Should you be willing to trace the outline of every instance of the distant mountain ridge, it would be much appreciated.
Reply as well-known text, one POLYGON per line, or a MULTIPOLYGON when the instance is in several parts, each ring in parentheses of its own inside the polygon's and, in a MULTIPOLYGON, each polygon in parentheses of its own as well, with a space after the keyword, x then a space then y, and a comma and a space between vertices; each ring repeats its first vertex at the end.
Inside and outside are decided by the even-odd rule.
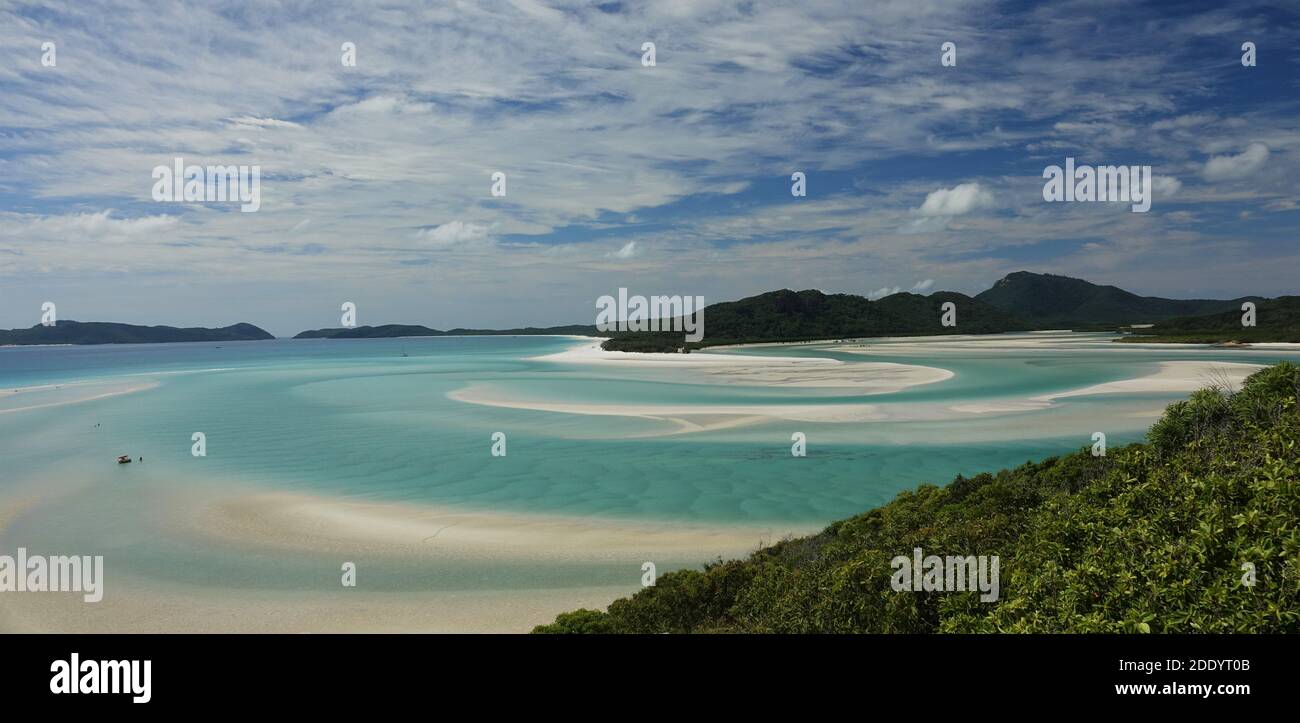
MULTIPOLYGON (((1154 340, 1281 341, 1300 339, 1300 297, 1267 298, 1250 296, 1229 300, 1148 298, 1118 288, 1060 275, 1019 271, 1008 274, 975 297, 946 290, 925 295, 903 292, 873 300, 857 295, 783 289, 705 307, 704 341, 688 346, 909 335, 980 334, 1063 328, 1104 329, 1155 323, 1155 329, 1138 331, 1154 340), (1260 319, 1258 328, 1240 329, 1241 304, 1248 301, 1258 304, 1260 319), (941 324, 944 303, 955 304, 956 326, 941 324)), ((272 334, 245 322, 217 329, 134 325, 105 322, 60 321, 56 326, 0 331, 0 345, 144 343, 273 339, 272 334)), ((675 351, 686 345, 682 332, 601 332, 592 324, 495 330, 460 328, 440 330, 420 325, 388 324, 375 326, 307 330, 295 335, 295 339, 336 339, 508 335, 572 335, 610 337, 604 348, 627 351, 675 351)))
POLYGON ((38 325, 26 329, 0 330, 0 345, 76 344, 80 345, 254 340, 274 339, 273 335, 252 324, 240 323, 220 328, 155 326, 146 326, 107 322, 80 322, 72 320, 61 320, 50 326, 38 325))
MULTIPOLYGON (((382 338, 406 336, 566 334, 611 337, 602 345, 606 350, 656 352, 729 344, 891 336, 1000 333, 1058 328, 1099 329, 1172 321, 1186 317, 1239 314, 1243 301, 1268 302, 1262 297, 1245 297, 1229 300, 1198 299, 1182 300, 1140 296, 1119 288, 1060 275, 1018 271, 1006 275, 987 290, 974 296, 943 290, 926 295, 902 292, 874 300, 851 294, 827 294, 817 290, 777 290, 705 307, 703 341, 687 344, 683 332, 598 332, 593 325, 501 330, 461 329, 442 331, 419 325, 389 325, 304 331, 294 338, 382 338), (944 303, 955 304, 956 326, 942 325, 944 303)), ((1255 333, 1256 341, 1271 338, 1272 326, 1255 333)))
POLYGON ((529 327, 501 330, 492 330, 459 328, 443 331, 419 325, 388 324, 388 325, 320 329, 303 331, 292 338, 297 339, 325 338, 334 339, 385 338, 410 337, 458 336, 497 336, 552 335, 605 336, 593 325, 571 325, 551 327, 529 327))
POLYGON ((1121 326, 1161 322, 1194 315, 1239 313, 1243 301, 1266 302, 1261 296, 1228 300, 1180 300, 1140 296, 1114 286, 1105 286, 1066 276, 1019 271, 1004 276, 989 289, 972 297, 944 290, 924 296, 903 291, 875 300, 848 294, 825 294, 818 290, 793 291, 785 289, 705 307, 703 341, 687 345, 681 332, 628 332, 615 334, 603 344, 604 349, 623 351, 671 351, 722 344, 773 342, 903 335, 981 334, 1063 328, 1112 330, 1121 326), (956 326, 942 326, 942 306, 951 301, 956 307, 956 326))

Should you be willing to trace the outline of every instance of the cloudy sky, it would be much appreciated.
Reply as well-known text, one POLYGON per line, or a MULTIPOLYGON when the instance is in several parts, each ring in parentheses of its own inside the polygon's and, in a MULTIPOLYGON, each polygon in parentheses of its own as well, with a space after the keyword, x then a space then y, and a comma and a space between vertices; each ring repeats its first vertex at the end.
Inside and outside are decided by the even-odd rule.
POLYGON ((581 2, 337 3, 0 2, 0 328, 34 325, 44 301, 56 301, 60 318, 194 325, 253 322, 279 335, 338 324, 342 302, 357 303, 359 324, 422 323, 437 327, 594 323, 596 297, 627 286, 633 293, 702 295, 712 303, 783 287, 879 295, 898 289, 980 291, 1007 272, 1022 269, 1066 274, 1160 296, 1203 297, 1300 293, 1300 14, 1293 3, 1183 3, 1178 11, 1130 2, 997 3, 926 0, 581 2), (1151 213, 1131 213, 1126 203, 1044 203, 1042 170, 1070 156, 1085 164, 1151 164, 1158 183, 1151 213), (154 202, 152 170, 179 157, 196 164, 255 164, 261 167, 261 210, 241 214, 237 205, 154 202), (791 173, 807 174, 807 197, 791 196, 791 173), (957 67, 940 65, 944 42, 956 44, 957 67), (493 198, 491 175, 506 173, 507 196, 493 198), (1243 67, 1241 45, 1256 43, 1257 67, 1243 67), (656 43, 656 66, 642 65, 644 42, 656 43), (356 44, 356 67, 342 64, 344 42, 356 44), (55 43, 55 66, 41 64, 46 42, 55 43))

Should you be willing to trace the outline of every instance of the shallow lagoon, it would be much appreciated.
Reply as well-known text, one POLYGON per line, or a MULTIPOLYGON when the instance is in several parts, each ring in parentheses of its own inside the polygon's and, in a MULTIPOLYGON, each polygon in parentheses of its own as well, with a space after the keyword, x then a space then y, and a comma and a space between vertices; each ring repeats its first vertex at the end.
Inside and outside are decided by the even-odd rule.
MULTIPOLYGON (((1026 405, 1026 400, 1153 374, 1168 360, 1266 364, 1300 355, 1288 349, 1220 349, 1111 343, 1109 334, 1030 334, 964 339, 899 339, 719 350, 716 354, 831 358, 847 363, 887 362, 945 368, 952 378, 880 395, 847 389, 734 384, 675 367, 591 365, 537 359, 572 347, 581 340, 559 337, 483 337, 0 349, 0 388, 26 390, 0 397, 0 449, 6 471, 0 485, 0 545, 51 553, 106 554, 117 591, 150 596, 336 595, 339 559, 360 560, 367 593, 563 590, 551 605, 563 609, 635 590, 642 560, 654 559, 662 571, 728 555, 880 505, 902 490, 1078 450, 1103 430, 1112 446, 1139 439, 1164 405, 1186 392, 1125 392, 1051 399, 1026 405), (534 515, 732 530, 741 544, 634 548, 611 554, 560 552, 539 561, 500 555, 392 555, 366 547, 282 550, 249 540, 196 533, 215 498, 272 492, 508 515, 534 515), (661 416, 570 413, 472 403, 448 397, 469 389, 487 390, 497 399, 583 408, 726 409, 692 431, 661 416), (870 405, 877 418, 856 423, 797 420, 739 414, 736 408, 870 405), (807 458, 790 456, 792 433, 807 435, 807 458), (491 434, 506 433, 508 456, 491 456, 491 434), (207 456, 191 456, 192 432, 206 434, 207 456), (113 464, 119 453, 145 458, 128 466, 113 464)), ((61 613, 24 602, 9 612, 14 629, 69 629, 61 613)), ((518 629, 553 611, 523 607, 517 625, 492 623, 483 629, 518 629)), ((131 629, 122 614, 102 613, 92 629, 131 629)), ((496 617, 512 622, 510 607, 496 617)))

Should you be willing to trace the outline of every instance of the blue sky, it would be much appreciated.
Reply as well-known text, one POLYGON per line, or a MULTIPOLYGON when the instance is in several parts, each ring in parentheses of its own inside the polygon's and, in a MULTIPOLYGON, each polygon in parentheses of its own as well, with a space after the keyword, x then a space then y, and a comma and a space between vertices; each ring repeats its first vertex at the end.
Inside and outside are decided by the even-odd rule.
POLYGON ((344 300, 358 304, 358 323, 422 323, 437 327, 593 323, 596 298, 625 286, 635 293, 702 295, 712 303, 783 287, 879 295, 898 289, 980 291, 1005 273, 1026 267, 1176 298, 1299 293, 1300 13, 1294 4, 1208 3, 784 2, 543 3, 520 0, 463 4, 287 2, 211 4, 0 2, 0 328, 35 325, 43 301, 57 302, 60 318, 196 325, 250 321, 280 335, 337 324, 344 300), (1129 213, 1127 204, 1043 202, 1042 170, 1070 156, 1093 165, 1151 164, 1158 188, 1150 214, 1129 213), (230 205, 156 203, 151 170, 179 156, 199 164, 258 164, 262 169, 261 209, 247 214, 230 205), (492 172, 507 173, 507 197, 490 196, 492 172), (790 174, 807 174, 808 196, 790 196, 790 174), (943 42, 957 44, 957 67, 939 64, 943 42), (1256 43, 1257 67, 1241 66, 1241 44, 1256 43), (641 45, 656 43, 656 67, 641 66, 641 45), (357 45, 356 67, 339 62, 344 41, 357 45), (57 44, 55 67, 40 64, 46 41, 57 44))

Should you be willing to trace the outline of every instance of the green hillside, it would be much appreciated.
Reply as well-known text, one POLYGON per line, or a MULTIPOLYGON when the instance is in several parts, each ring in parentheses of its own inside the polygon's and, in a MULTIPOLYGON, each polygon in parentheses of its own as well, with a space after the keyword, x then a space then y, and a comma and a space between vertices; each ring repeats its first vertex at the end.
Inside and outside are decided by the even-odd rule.
POLYGON ((1170 406, 1148 433, 1148 442, 1113 448, 1102 458, 1083 451, 999 472, 957 478, 945 487, 923 486, 869 512, 832 524, 817 535, 784 541, 739 560, 662 574, 655 585, 611 604, 607 612, 582 610, 564 614, 533 632, 658 633, 662 632, 899 633, 948 632, 1300 632, 1300 366, 1284 363, 1253 374, 1239 392, 1209 388, 1170 406), (977 592, 895 592, 890 585, 892 558, 919 548, 936 555, 999 555, 1001 595, 996 602, 980 603, 977 592), (1254 586, 1243 585, 1244 563, 1255 565, 1254 586))
POLYGON ((1020 271, 1009 274, 995 283, 991 288, 974 296, 979 300, 1020 318, 1038 328, 1070 328, 1151 323, 1175 317, 1216 313, 1240 308, 1241 302, 1247 300, 1259 301, 1259 297, 1246 297, 1234 300, 1172 299, 1139 296, 1114 286, 1097 284, 1065 276, 1020 271))

